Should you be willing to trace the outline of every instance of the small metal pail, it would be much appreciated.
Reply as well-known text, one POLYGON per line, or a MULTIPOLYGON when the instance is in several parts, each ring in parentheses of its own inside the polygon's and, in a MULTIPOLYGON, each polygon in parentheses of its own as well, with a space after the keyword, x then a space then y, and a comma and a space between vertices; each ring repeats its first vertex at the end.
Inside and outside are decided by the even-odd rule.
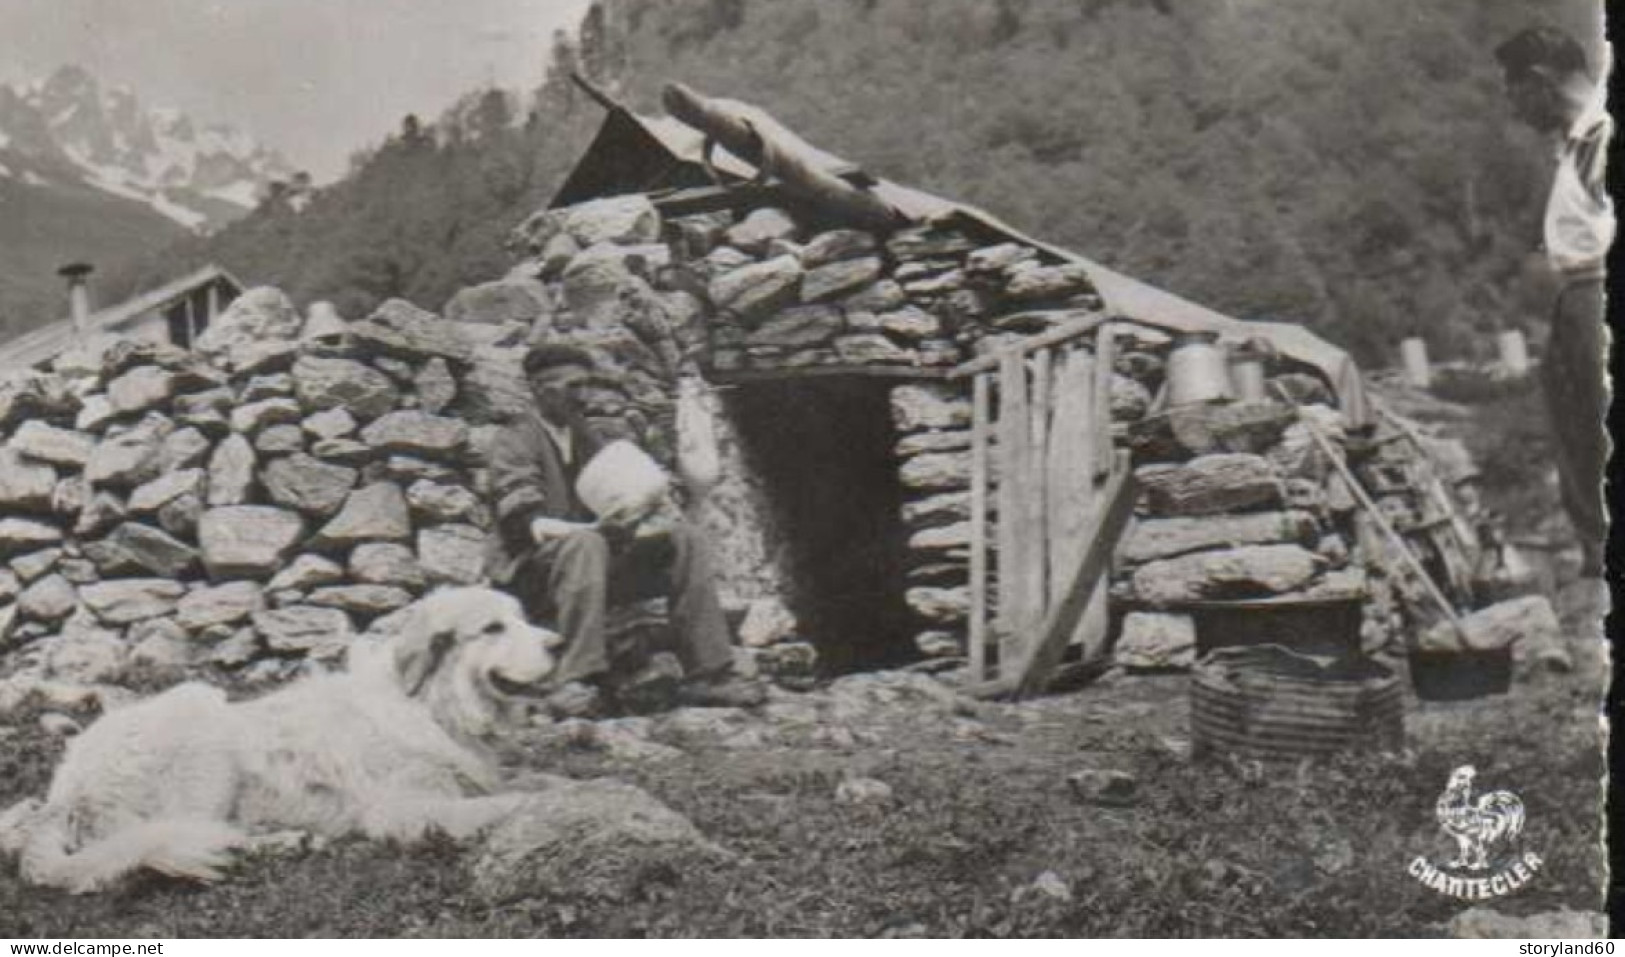
POLYGON ((1188 332, 1176 336, 1167 364, 1168 402, 1169 407, 1204 402, 1232 397, 1226 348, 1219 342, 1216 332, 1188 332))

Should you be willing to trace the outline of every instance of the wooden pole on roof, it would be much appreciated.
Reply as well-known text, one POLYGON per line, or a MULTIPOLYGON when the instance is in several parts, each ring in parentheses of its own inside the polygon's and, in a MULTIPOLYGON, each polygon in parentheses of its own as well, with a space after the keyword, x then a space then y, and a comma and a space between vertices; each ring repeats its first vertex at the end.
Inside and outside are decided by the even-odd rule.
POLYGON ((852 225, 875 230, 892 230, 904 224, 904 217, 873 193, 855 187, 816 165, 791 146, 781 142, 768 131, 761 130, 733 102, 704 96, 680 83, 671 82, 663 88, 662 103, 670 115, 707 136, 707 153, 711 143, 720 144, 736 157, 757 167, 760 178, 777 178, 790 193, 852 225))

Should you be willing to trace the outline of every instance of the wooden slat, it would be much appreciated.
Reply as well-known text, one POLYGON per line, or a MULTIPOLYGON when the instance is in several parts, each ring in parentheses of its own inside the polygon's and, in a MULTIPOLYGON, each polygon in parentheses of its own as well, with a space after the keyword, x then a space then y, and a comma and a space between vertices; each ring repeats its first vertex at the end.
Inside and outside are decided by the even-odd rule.
POLYGON ((771 367, 730 370, 707 369, 705 375, 708 381, 719 384, 761 381, 765 380, 780 381, 788 379, 838 376, 889 379, 928 380, 943 380, 949 378, 949 370, 942 368, 929 368, 894 366, 870 366, 830 365, 780 368, 771 367))
MULTIPOLYGON (((1087 532, 1098 504, 1095 476, 1095 366, 1092 352, 1079 348, 1063 353, 1055 377, 1055 410, 1053 414, 1047 468, 1049 527, 1049 593, 1046 607, 1053 607, 1061 600, 1068 585, 1064 571, 1075 567, 1087 546, 1087 532)), ((1082 647, 1085 660, 1103 654, 1109 625, 1106 604, 1107 581, 1102 580, 1068 643, 1082 647)))
POLYGON ((1082 536, 1088 523, 1093 501, 1094 445, 1092 429, 1093 383, 1092 353, 1081 349, 1060 351, 1054 376, 1055 400, 1045 466, 1048 522, 1047 563, 1051 571, 1047 604, 1057 601, 1066 584, 1060 571, 1074 566, 1085 545, 1082 536))
POLYGON ((1108 324, 1101 326, 1096 335, 1094 392, 1095 402, 1093 411, 1095 416, 1094 437, 1096 444, 1095 464, 1095 476, 1100 477, 1113 467, 1114 461, 1111 424, 1111 391, 1115 358, 1115 328, 1108 324))
POLYGON ((1027 600, 1034 613, 1034 619, 1040 619, 1049 599, 1048 540, 1052 532, 1049 508, 1047 458, 1051 431, 1052 383, 1052 348, 1044 348, 1031 353, 1030 437, 1026 520, 1031 533, 1023 542, 1029 553, 1025 561, 1032 571, 1027 600))
POLYGON ((1065 595, 1046 615, 1036 640, 1023 660, 1015 690, 1019 697, 1042 689, 1063 654, 1068 640, 1108 569, 1112 553, 1131 515, 1137 491, 1127 451, 1116 455, 1102 498, 1102 503, 1088 531, 1088 546, 1077 566, 1068 576, 1069 582, 1065 595))
POLYGON ((951 373, 952 378, 962 378, 999 368, 1005 352, 1014 351, 1023 354, 1030 353, 1039 349, 1061 344, 1089 333, 1106 323, 1110 317, 1101 313, 1092 313, 1084 317, 1066 322, 1042 333, 1026 338, 1003 350, 979 357, 954 368, 951 373))
POLYGON ((1026 552, 1021 539, 1027 489, 1026 481, 1029 462, 1030 430, 1025 362, 1021 353, 1012 351, 1002 358, 999 375, 999 524, 998 582, 1001 658, 1007 662, 1006 651, 1015 652, 1024 638, 1023 631, 1030 627, 1031 611, 1025 604, 1030 572, 1025 563, 1026 552))
POLYGON ((990 419, 990 374, 979 374, 973 381, 971 508, 970 605, 967 642, 973 681, 982 681, 987 679, 987 590, 988 580, 987 541, 988 468, 990 419))

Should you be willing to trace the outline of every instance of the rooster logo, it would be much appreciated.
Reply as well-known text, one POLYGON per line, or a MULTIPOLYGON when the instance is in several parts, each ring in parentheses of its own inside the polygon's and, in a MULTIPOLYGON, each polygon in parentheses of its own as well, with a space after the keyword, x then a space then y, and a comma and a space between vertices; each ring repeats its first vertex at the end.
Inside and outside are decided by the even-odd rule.
POLYGON ((1454 769, 1436 805, 1436 816, 1442 830, 1457 843, 1457 855, 1446 867, 1450 869, 1476 873, 1488 870, 1490 850, 1500 843, 1513 841, 1521 834, 1525 816, 1523 802, 1514 794, 1504 789, 1480 795, 1475 800, 1471 792, 1476 771, 1470 764, 1454 769))

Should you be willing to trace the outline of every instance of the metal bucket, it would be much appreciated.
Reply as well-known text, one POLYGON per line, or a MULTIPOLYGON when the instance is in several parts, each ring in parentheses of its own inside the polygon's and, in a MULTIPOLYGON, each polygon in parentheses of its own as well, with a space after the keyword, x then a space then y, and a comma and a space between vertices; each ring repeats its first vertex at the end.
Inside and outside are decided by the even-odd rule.
POLYGON ((1263 357, 1249 352, 1243 352, 1230 356, 1230 380, 1236 396, 1241 402, 1259 402, 1267 399, 1265 366, 1263 357))
POLYGON ((1361 747, 1398 748, 1403 745, 1405 698, 1402 683, 1389 669, 1369 660, 1340 660, 1327 663, 1271 644, 1218 649, 1203 658, 1193 671, 1191 716, 1193 749, 1199 756, 1229 754, 1248 759, 1289 762, 1361 747))
POLYGON ((1187 332, 1176 336, 1167 364, 1168 403, 1170 407, 1228 398, 1232 395, 1227 354, 1216 333, 1206 332, 1187 332))
POLYGON ((1198 655, 1221 648, 1266 645, 1276 645, 1304 654, 1349 658, 1359 657, 1361 650, 1360 630, 1363 620, 1364 594, 1322 598, 1291 596, 1261 599, 1213 600, 1189 603, 1184 607, 1194 618, 1198 655))

